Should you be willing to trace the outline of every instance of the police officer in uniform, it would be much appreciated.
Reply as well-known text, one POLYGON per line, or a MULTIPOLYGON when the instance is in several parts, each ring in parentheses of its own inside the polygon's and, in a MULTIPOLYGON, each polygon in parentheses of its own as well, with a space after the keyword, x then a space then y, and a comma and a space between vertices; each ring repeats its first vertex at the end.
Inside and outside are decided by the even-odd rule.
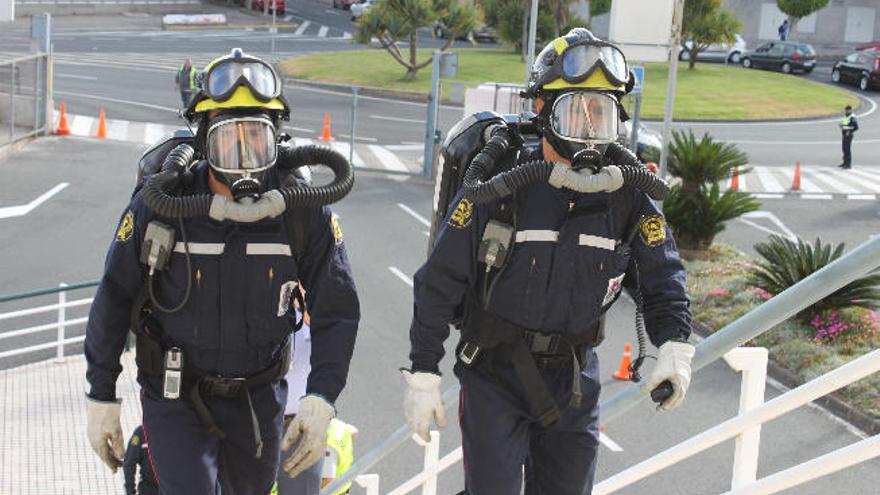
POLYGON ((325 453, 328 426, 335 413, 334 403, 345 384, 359 320, 359 304, 338 219, 326 205, 350 191, 352 176, 344 175, 347 186, 334 189, 311 188, 292 180, 281 166, 294 158, 347 165, 345 159, 329 150, 290 148, 283 145, 277 131, 290 114, 279 77, 270 65, 237 49, 207 65, 185 115, 199 127, 193 144, 198 161, 192 162, 193 150, 181 145, 169 154, 162 171, 146 181, 123 214, 106 259, 105 272, 91 308, 86 334, 88 437, 92 448, 113 472, 121 465, 123 450, 115 383, 121 370, 120 358, 129 327, 137 334, 138 381, 142 387, 143 427, 162 494, 212 495, 222 493, 265 495, 271 491, 279 466, 292 477, 314 464, 325 453), (293 301, 300 282, 307 290, 305 302, 311 315, 311 369, 295 420, 282 432, 282 419, 287 399, 285 376, 290 363, 290 336, 296 325, 293 301), (303 197, 319 197, 325 206, 301 202, 303 197), (290 452, 281 463, 281 451, 290 452))
POLYGON ((179 91, 183 108, 186 108, 196 88, 196 77, 197 71, 192 64, 192 60, 188 58, 179 68, 175 78, 175 82, 178 86, 179 91))
POLYGON ((852 164, 851 147, 855 132, 859 129, 858 121, 853 113, 853 109, 849 104, 845 108, 845 114, 840 123, 839 124, 842 134, 842 144, 843 160, 839 167, 845 169, 850 169, 852 164))
POLYGON ((148 449, 148 444, 144 436, 142 426, 139 425, 134 431, 131 436, 125 454, 122 467, 123 469, 125 484, 124 485, 126 495, 158 495, 159 491, 153 471, 148 449), (137 484, 137 489, 135 482, 138 467, 140 470, 140 480, 137 484))
MULTIPOLYGON (((457 308, 464 306, 462 338, 457 348, 455 372, 461 384, 460 415, 467 495, 515 495, 521 493, 525 471, 525 494, 582 495, 591 493, 599 439, 599 365, 594 347, 602 340, 600 317, 612 306, 624 284, 641 292, 648 335, 659 351, 655 368, 642 387, 646 393, 669 381, 673 392, 657 407, 668 411, 680 405, 690 382, 690 362, 695 350, 688 342, 691 320, 684 271, 672 235, 661 213, 644 193, 628 184, 609 192, 578 193, 545 181, 525 186, 513 195, 515 241, 501 271, 484 264, 479 246, 499 203, 478 204, 461 194, 439 232, 428 260, 414 276, 414 314, 410 331, 412 368, 402 371, 408 385, 403 408, 410 427, 427 441, 432 422, 443 428, 445 421, 438 365, 443 356, 450 323, 458 316, 457 308)), ((577 152, 589 148, 600 150, 614 140, 619 119, 619 101, 632 78, 620 49, 580 28, 550 42, 538 56, 531 71, 527 93, 536 98, 537 121, 543 136, 540 149, 520 151, 519 162, 537 159, 570 165, 577 152)))

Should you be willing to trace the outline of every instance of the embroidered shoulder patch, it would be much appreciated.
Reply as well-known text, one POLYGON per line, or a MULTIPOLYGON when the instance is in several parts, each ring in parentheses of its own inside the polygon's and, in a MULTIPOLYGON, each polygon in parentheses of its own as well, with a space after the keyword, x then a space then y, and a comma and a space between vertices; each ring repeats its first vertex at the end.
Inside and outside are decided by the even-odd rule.
POLYGON ((130 209, 124 216, 120 223, 120 224, 116 233, 116 240, 123 242, 129 241, 133 233, 135 224, 135 220, 133 212, 130 209))
POLYGON ((343 242, 344 235, 337 215, 333 214, 331 218, 331 228, 335 242, 338 245, 343 242))
POLYGON ((655 247, 664 243, 666 239, 666 220, 660 215, 652 215, 643 219, 639 228, 642 241, 649 247, 655 247))
POLYGON ((460 229, 466 228, 470 223, 472 219, 474 207, 473 203, 469 200, 463 197, 458 204, 452 214, 449 221, 449 225, 455 228, 460 229))
POLYGON ((139 437, 137 435, 133 435, 130 441, 132 446, 136 446, 139 445, 140 441, 139 437))

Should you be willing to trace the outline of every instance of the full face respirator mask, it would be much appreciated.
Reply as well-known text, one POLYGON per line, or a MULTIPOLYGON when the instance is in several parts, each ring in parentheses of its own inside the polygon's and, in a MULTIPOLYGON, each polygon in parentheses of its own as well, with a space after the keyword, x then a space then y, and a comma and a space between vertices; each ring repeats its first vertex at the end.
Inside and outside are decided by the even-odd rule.
POLYGON ((277 160, 277 143, 276 128, 272 120, 267 116, 244 116, 229 115, 218 117, 209 121, 205 139, 205 155, 215 177, 222 183, 229 187, 236 202, 246 198, 258 199, 262 191, 265 173, 277 160))

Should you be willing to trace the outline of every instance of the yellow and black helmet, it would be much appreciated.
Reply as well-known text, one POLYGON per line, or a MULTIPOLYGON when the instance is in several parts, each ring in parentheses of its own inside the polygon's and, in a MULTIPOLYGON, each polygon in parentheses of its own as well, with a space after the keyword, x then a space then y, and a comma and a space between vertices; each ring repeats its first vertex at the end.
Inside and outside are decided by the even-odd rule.
POLYGON ((284 120, 289 118, 290 108, 283 95, 283 83, 274 68, 262 59, 244 54, 240 48, 234 48, 230 54, 211 61, 197 77, 197 90, 185 111, 185 117, 191 121, 198 119, 199 115, 211 110, 220 109, 255 108, 263 109, 284 120))
POLYGON ((525 95, 533 98, 543 92, 563 92, 569 90, 591 90, 609 92, 621 97, 631 91, 633 79, 622 51, 615 45, 598 39, 586 28, 574 28, 567 34, 551 41, 537 56, 529 73, 529 78, 525 95))

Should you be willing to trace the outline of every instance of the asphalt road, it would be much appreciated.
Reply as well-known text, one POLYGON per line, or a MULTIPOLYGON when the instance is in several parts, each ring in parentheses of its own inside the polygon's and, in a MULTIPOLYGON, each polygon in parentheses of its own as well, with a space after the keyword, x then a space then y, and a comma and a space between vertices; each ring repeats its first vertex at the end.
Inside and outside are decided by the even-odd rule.
MULTIPOLYGON (((24 217, 0 219, 4 256, 0 261, 0 292, 4 294, 97 278, 102 270, 104 253, 134 182, 134 164, 143 147, 125 143, 48 139, 0 162, 0 206, 25 204, 63 182, 69 185, 24 217)), ((398 273, 410 277, 424 259, 426 226, 397 204, 402 204, 423 217, 429 217, 431 188, 418 180, 392 181, 381 175, 362 174, 352 195, 335 208, 341 215, 361 296, 364 316, 349 385, 340 402, 340 415, 361 428, 358 451, 363 454, 402 423, 399 407, 403 387, 395 368, 405 364, 406 334, 411 314, 411 290, 398 273)), ((109 117, 173 125, 180 122, 176 116, 177 96, 172 84, 175 67, 188 53, 206 61, 236 45, 263 55, 269 53, 267 33, 258 31, 221 31, 181 33, 111 31, 99 25, 99 32, 71 32, 56 36, 55 91, 72 112, 93 115, 103 106, 109 117)), ((624 448, 622 452, 601 451, 599 480, 736 413, 738 380, 726 366, 718 364, 698 374, 683 410, 662 416, 645 404, 622 420, 608 425, 606 434, 624 448)), ((732 222, 719 237, 745 250, 771 233, 790 233, 855 246, 880 231, 877 201, 813 200, 788 197, 765 200, 760 214, 732 222)), ((702 124, 690 126, 739 143, 756 164, 787 168, 798 159, 806 164, 837 163, 836 121, 774 124, 702 124)), ((816 410, 807 408, 764 427, 759 477, 856 440, 854 434, 816 410)), ((728 488, 733 445, 730 441, 636 486, 626 493, 694 494, 719 493, 728 488)), ((358 107, 357 136, 364 142, 390 145, 420 143, 423 139, 424 105, 361 97, 358 107)), ((311 24, 301 33, 282 31, 275 46, 280 57, 319 51, 358 48, 343 37, 351 22, 315 0, 290 2, 287 13, 311 24)), ((328 111, 336 133, 349 133, 351 96, 290 86, 288 93, 295 112, 289 130, 299 136, 314 137, 328 111)), ((874 461, 785 493, 812 494, 831 492, 874 493, 879 480, 880 464, 874 461)), ((616 368, 623 342, 632 340, 631 307, 623 301, 612 315, 609 340, 602 348, 603 378, 616 368)), ((383 491, 392 487, 420 468, 419 449, 409 444, 380 466, 383 491)), ((854 147, 857 166, 874 164, 880 119, 875 111, 861 118, 862 129, 854 147)), ((459 465, 443 475, 439 493, 455 493, 462 487, 459 465)), ((441 127, 446 130, 461 117, 461 109, 442 108, 441 127)), ((443 432, 443 453, 458 445, 458 431, 453 426, 443 432)), ((445 386, 451 384, 450 359, 445 360, 445 386)), ((615 391, 621 385, 608 381, 606 393, 615 391)), ((14 359, 0 363, 5 367, 23 361, 14 359)), ((21 340, 6 340, 6 344, 23 345, 21 340)), ((779 392, 768 389, 768 399, 779 392)), ((878 102, 878 92, 868 97, 878 102)), ((35 357, 51 357, 50 351, 35 357)))
MULTIPOLYGON (((362 303, 362 323, 347 387, 338 404, 339 416, 359 427, 358 452, 363 455, 403 423, 400 407, 404 387, 396 368, 406 365, 412 292, 408 280, 424 260, 427 238, 421 217, 429 217, 431 186, 420 180, 397 181, 378 174, 360 174, 351 195, 333 208, 339 213, 362 303)), ((5 204, 22 204, 60 183, 69 184, 49 200, 24 216, 0 219, 0 240, 5 248, 0 264, 0 293, 95 278, 102 270, 103 258, 133 184, 132 165, 143 148, 132 144, 72 138, 49 138, 30 145, 0 162, 0 192, 5 204)), ((676 412, 661 415, 646 403, 606 426, 597 479, 602 479, 737 414, 739 379, 725 364, 716 363, 696 374, 685 405, 676 412)), ((759 476, 763 476, 857 441, 859 437, 821 411, 807 407, 764 426, 759 476)), ((633 494, 698 495, 723 492, 729 486, 734 444, 729 441, 625 490, 633 494)), ((623 298, 610 313, 606 341, 599 349, 605 398, 626 386, 610 377, 617 368, 624 342, 633 342, 633 305, 623 298)), ((789 493, 823 495, 843 485, 849 493, 871 493, 880 481, 880 462, 873 461, 806 485, 789 493)), ((380 473, 383 493, 405 480, 421 467, 420 448, 409 442, 374 469, 380 473)), ((438 493, 455 493, 463 486, 460 463, 442 475, 438 493)), ((454 423, 454 407, 450 407, 450 426, 441 433, 443 455, 458 446, 459 435, 454 423)), ((444 388, 454 384, 449 356, 443 361, 444 388)), ((778 390, 768 386, 767 400, 780 394, 778 390)), ((71 336, 83 333, 81 327, 71 330, 71 336)), ((34 357, 50 358, 49 351, 34 357)), ((78 352, 77 345, 67 351, 78 352)), ((446 347, 451 351, 454 339, 446 347)))

